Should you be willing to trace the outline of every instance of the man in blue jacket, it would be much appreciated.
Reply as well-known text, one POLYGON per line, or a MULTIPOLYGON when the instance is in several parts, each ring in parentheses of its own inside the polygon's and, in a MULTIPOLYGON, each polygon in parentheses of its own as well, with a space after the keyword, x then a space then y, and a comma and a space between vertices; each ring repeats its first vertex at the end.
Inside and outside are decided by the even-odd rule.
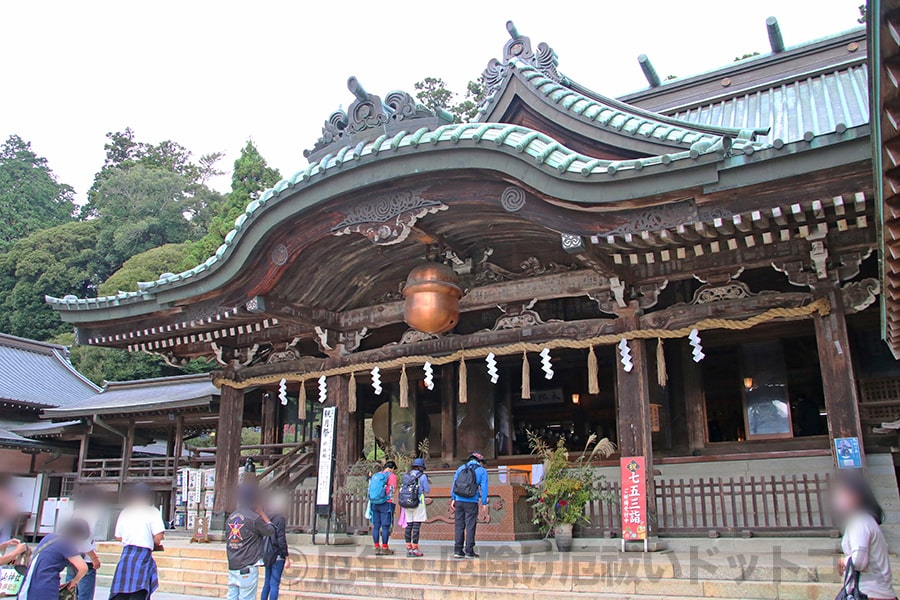
POLYGON ((476 558, 480 556, 474 551, 476 527, 479 513, 479 504, 487 508, 488 502, 488 475, 484 466, 485 460, 482 454, 474 452, 469 455, 467 462, 456 470, 451 491, 451 508, 454 512, 455 528, 455 535, 454 558, 460 559, 469 558, 476 558))

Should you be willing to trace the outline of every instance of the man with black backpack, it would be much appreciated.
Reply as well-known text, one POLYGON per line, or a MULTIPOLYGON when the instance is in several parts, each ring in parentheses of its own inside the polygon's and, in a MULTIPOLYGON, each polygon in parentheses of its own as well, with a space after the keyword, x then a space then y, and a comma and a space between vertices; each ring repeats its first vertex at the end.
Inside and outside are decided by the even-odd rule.
POLYGON ((454 512, 455 530, 454 558, 460 559, 469 558, 476 558, 480 556, 474 551, 476 526, 479 513, 479 504, 486 507, 488 503, 488 475, 484 466, 485 460, 482 454, 473 451, 465 464, 456 470, 451 491, 451 508, 454 512))
POLYGON ((376 555, 393 555, 394 551, 388 548, 391 529, 393 523, 394 507, 393 497, 397 487, 396 465, 395 461, 386 461, 384 469, 373 474, 369 482, 368 494, 373 526, 373 537, 376 555))
POLYGON ((420 531, 422 523, 427 521, 427 513, 425 499, 425 495, 430 493, 430 483, 425 472, 426 466, 423 458, 415 458, 411 466, 411 470, 401 478, 398 501, 403 511, 401 521, 405 519, 407 524, 405 530, 405 539, 407 550, 407 557, 414 558, 422 557, 423 555, 419 548, 420 531))

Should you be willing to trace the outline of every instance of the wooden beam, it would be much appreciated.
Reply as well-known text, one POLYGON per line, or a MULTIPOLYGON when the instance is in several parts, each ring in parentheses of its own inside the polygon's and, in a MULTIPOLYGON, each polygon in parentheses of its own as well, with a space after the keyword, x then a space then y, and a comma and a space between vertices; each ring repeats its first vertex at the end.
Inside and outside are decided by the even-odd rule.
POLYGON ((244 391, 223 386, 221 394, 218 425, 216 439, 216 460, 215 464, 216 486, 213 515, 215 522, 223 525, 228 513, 235 508, 239 471, 241 467, 241 438, 244 408, 244 391))
POLYGON ((854 437, 859 439, 860 452, 864 452, 862 444, 862 430, 859 414, 857 388, 841 293, 837 283, 828 281, 813 285, 814 297, 827 299, 832 305, 831 312, 825 316, 816 315, 814 319, 826 410, 833 458, 835 456, 833 441, 836 438, 854 437))

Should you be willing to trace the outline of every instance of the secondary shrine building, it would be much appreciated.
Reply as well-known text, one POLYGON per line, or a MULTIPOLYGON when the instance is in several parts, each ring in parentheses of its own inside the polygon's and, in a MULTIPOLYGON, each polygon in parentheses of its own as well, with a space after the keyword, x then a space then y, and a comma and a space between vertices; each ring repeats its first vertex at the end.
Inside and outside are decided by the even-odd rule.
MULTIPOLYGON (((323 407, 336 406, 335 509, 350 528, 361 518, 360 504, 340 491, 352 463, 378 454, 376 438, 410 453, 426 446, 430 472, 453 469, 473 450, 486 455, 494 482, 486 538, 514 539, 532 536, 520 485, 532 475, 526 429, 579 450, 593 431, 616 442, 622 456, 644 456, 655 474, 649 485, 652 534, 828 533, 832 530, 824 490, 837 463, 866 465, 883 496, 898 496, 892 453, 897 431, 881 425, 900 419, 898 339, 881 340, 879 218, 873 175, 866 37, 864 28, 786 50, 776 29, 770 31, 773 51, 705 74, 661 83, 648 60, 642 60, 651 87, 618 99, 603 96, 565 76, 551 46, 533 43, 510 23, 503 52, 484 71, 486 96, 473 123, 454 123, 448 113, 428 110, 403 91, 367 90, 351 76, 346 109, 329 116, 305 166, 251 203, 215 255, 194 269, 142 284, 140 291, 99 298, 47 298, 63 319, 76 327, 78 343, 156 353, 175 366, 197 356, 215 360, 217 431, 215 512, 231 509, 241 464, 240 436, 244 424, 262 424, 265 444, 282 443, 285 423, 301 422, 316 433, 323 407)), ((615 535, 620 527, 616 505, 596 505, 584 534, 615 535)), ((431 514, 445 526, 448 489, 439 487, 431 514)), ((313 504, 312 494, 297 494, 297 503, 313 504)))

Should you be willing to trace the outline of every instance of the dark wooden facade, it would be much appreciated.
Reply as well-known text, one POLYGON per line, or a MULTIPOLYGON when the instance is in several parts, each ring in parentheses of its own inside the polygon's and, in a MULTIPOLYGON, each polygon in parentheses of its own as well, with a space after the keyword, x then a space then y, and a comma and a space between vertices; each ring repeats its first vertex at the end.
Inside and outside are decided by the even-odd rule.
MULTIPOLYGON (((871 381, 894 380, 893 366, 860 372, 853 354, 873 351, 866 343, 878 326, 877 229, 866 96, 852 93, 866 64, 863 32, 728 68, 728 87, 711 76, 673 88, 635 93, 625 103, 590 91, 560 74, 555 53, 545 44, 534 45, 512 27, 501 59, 491 61, 484 75, 488 93, 476 122, 456 125, 399 91, 376 97, 351 78, 352 105, 326 120, 321 140, 307 154, 311 164, 251 203, 215 256, 195 269, 144 284, 139 292, 98 299, 47 299, 77 329, 79 343, 158 353, 174 365, 198 356, 219 361, 213 379, 221 388, 218 428, 216 511, 228 510, 240 460, 239 447, 248 390, 275 403, 281 379, 295 397, 302 382, 314 407, 319 375, 327 376, 326 404, 338 406, 337 484, 364 450, 368 428, 383 426, 388 436, 408 419, 414 443, 429 437, 433 460, 449 465, 477 447, 506 464, 527 463, 513 439, 528 424, 577 439, 594 426, 617 438, 622 454, 692 461, 770 454, 829 456, 833 437, 871 438, 860 422, 860 391, 871 381), (459 326, 441 337, 410 330, 405 324, 401 288, 410 270, 427 259, 445 262, 458 272, 464 289, 459 326), (786 431, 757 429, 749 408, 759 375, 779 374, 786 431), (805 101, 779 101, 751 116, 676 118, 713 100, 740 112, 743 100, 791 88, 805 101), (519 392, 523 347, 531 362, 533 386, 550 400, 523 401, 519 392), (768 117, 805 120, 808 128, 773 139, 768 117), (599 393, 589 394, 585 366, 591 339, 599 358, 599 393), (459 403, 458 363, 441 359, 468 350, 467 403, 459 403), (551 346, 557 381, 544 383, 536 348, 551 346), (411 408, 394 407, 401 364, 407 364, 411 408), (482 356, 497 348, 502 381, 489 383, 482 356), (695 362, 685 336, 698 326, 707 360, 695 362), (435 359, 435 392, 423 388, 422 356, 435 359), (387 395, 374 395, 370 371, 380 364, 387 395), (626 337, 633 368, 626 370, 615 344, 626 337), (359 391, 349 399, 351 374, 359 391)), ((900 397, 888 399, 887 413, 898 411, 900 397)))

